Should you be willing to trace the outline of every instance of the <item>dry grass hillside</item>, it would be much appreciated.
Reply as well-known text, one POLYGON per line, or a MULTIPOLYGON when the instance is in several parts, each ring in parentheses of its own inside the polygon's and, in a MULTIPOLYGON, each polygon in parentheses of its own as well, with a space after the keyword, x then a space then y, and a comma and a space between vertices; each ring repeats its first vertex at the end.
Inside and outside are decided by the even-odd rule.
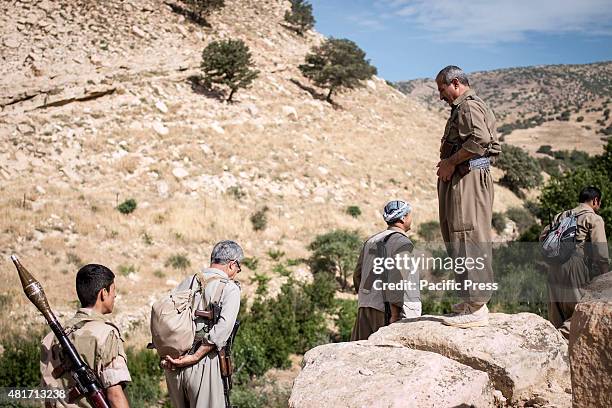
MULTIPOLYGON (((269 250, 283 250, 289 259, 309 256, 306 247, 316 235, 337 228, 358 229, 364 236, 382 227, 378 211, 387 199, 403 196, 414 204, 417 224, 437 217, 435 163, 444 120, 375 77, 362 89, 335 97, 338 108, 312 96, 304 87, 310 86, 296 68, 310 47, 323 39, 313 31, 301 37, 281 26, 288 0, 226 0, 226 6, 207 17, 208 26, 195 24, 160 0, 58 1, 12 0, 0 3, 1 56, 0 91, 0 277, 4 283, 0 292, 0 302, 5 317, 0 326, 4 335, 38 314, 23 294, 9 255, 15 252, 42 282, 53 306, 64 315, 75 306, 74 274, 81 263, 98 262, 110 266, 118 275, 117 317, 125 329, 146 317, 151 299, 170 288, 191 270, 205 264, 213 244, 220 239, 233 238, 242 244, 248 256, 260 259, 258 271, 272 274, 269 250), (223 38, 241 38, 251 47, 260 75, 251 89, 238 91, 232 105, 193 85, 189 78, 199 72, 200 55, 207 42, 223 38), (267 229, 255 233, 249 217, 267 205, 267 229), (127 198, 135 198, 138 208, 128 216, 120 213, 115 207, 127 198), (173 255, 184 255, 191 263, 186 269, 174 269, 168 261, 173 255), (348 205, 358 205, 363 213, 357 220, 344 212, 348 205)), ((509 191, 498 187, 496 211, 520 203, 509 191)), ((247 295, 252 292, 249 277, 254 273, 246 268, 242 277, 247 295)), ((295 272, 308 273, 304 264, 292 267, 295 272)))
MULTIPOLYGON (((472 73, 470 77, 471 84, 476 90, 494 109, 498 119, 499 130, 507 142, 520 146, 533 153, 542 145, 552 145, 554 150, 582 150, 592 154, 600 153, 607 139, 612 133, 612 120, 609 115, 612 104, 612 61, 579 65, 556 65, 512 68, 472 73)), ((408 95, 415 97, 434 111, 440 111, 441 107, 434 81, 429 78, 398 83, 398 88, 408 95)))

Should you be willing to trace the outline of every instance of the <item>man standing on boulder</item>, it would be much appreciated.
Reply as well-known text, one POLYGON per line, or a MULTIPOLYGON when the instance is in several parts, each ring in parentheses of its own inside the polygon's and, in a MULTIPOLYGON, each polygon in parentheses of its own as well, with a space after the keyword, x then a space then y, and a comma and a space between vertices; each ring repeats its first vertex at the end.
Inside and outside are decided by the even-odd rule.
POLYGON ((358 294, 358 312, 351 336, 351 341, 364 340, 380 328, 403 318, 418 317, 421 313, 421 308, 418 271, 407 269, 405 260, 413 250, 413 244, 406 234, 410 230, 412 222, 411 206, 405 201, 394 200, 389 202, 383 209, 383 216, 388 228, 370 238, 365 242, 361 251, 353 277, 355 290, 358 294), (383 285, 388 283, 405 285, 399 288, 395 285, 392 289, 383 285), (408 281, 412 286, 408 288, 408 281))
POLYGON ((456 273, 456 279, 461 285, 460 295, 462 302, 453 306, 454 315, 446 318, 443 322, 448 325, 462 328, 484 326, 488 324, 488 309, 486 305, 491 296, 491 290, 481 290, 474 285, 468 285, 469 282, 480 284, 492 283, 493 275, 491 263, 492 249, 492 239, 491 230, 493 197, 494 199, 493 183, 489 168, 493 159, 502 152, 495 130, 495 118, 493 112, 475 93, 470 87, 467 75, 458 66, 447 66, 438 73, 436 81, 440 99, 448 103, 452 109, 441 142, 440 161, 437 165, 439 209, 441 231, 448 254, 457 264, 478 261, 475 266, 462 273, 456 273))
MULTIPOLYGON (((565 211, 556 215, 552 224, 555 225, 561 219, 572 213, 576 216, 576 249, 568 260, 562 264, 553 262, 549 265, 548 272, 549 301, 548 306, 548 320, 569 340, 570 321, 577 303, 583 297, 583 290, 591 281, 595 277, 608 272, 609 255, 604 222, 603 218, 597 214, 601 206, 602 193, 597 187, 586 187, 579 193, 579 206, 569 211, 565 211)), ((550 224, 541 232, 540 241, 545 238, 550 228, 550 224)))

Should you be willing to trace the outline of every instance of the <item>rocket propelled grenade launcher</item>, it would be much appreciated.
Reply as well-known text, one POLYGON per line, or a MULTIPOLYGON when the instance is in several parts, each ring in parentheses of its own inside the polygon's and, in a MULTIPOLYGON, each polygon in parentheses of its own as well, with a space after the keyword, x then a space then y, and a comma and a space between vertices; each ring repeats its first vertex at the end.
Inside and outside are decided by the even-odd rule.
POLYGON ((69 400, 74 400, 80 395, 84 395, 94 408, 110 408, 99 382, 91 368, 83 361, 76 349, 66 334, 63 328, 51 309, 41 284, 29 272, 20 262, 16 255, 11 255, 11 259, 15 266, 18 272, 24 292, 28 298, 37 308, 42 313, 61 346, 63 354, 69 361, 71 368, 72 377, 75 383, 75 388, 69 392, 69 400))

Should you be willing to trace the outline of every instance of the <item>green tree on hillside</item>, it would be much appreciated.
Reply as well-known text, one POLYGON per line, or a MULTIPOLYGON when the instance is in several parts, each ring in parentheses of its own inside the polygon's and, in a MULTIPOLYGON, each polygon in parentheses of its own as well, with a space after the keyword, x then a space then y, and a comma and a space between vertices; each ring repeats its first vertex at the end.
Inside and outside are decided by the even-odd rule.
POLYGON ((502 148, 502 153, 494 165, 504 171, 504 175, 500 181, 501 184, 506 186, 518 196, 522 198, 525 196, 520 189, 538 187, 542 182, 541 168, 537 160, 533 158, 525 151, 519 147, 506 144, 502 148))
POLYGON ((345 89, 353 89, 364 85, 362 81, 371 77, 377 73, 377 69, 368 62, 370 61, 365 59, 365 52, 358 47, 355 43, 347 39, 341 39, 329 38, 319 46, 315 46, 305 58, 305 63, 298 66, 303 75, 320 87, 329 88, 326 100, 331 103, 331 98, 334 91, 340 92, 345 89))
POLYGON ((312 6, 307 0, 291 0, 291 11, 286 11, 284 18, 288 25, 299 34, 303 35, 304 32, 311 29, 315 25, 315 20, 312 11, 312 6))
POLYGON ((557 176, 553 176, 543 189, 539 201, 539 208, 538 215, 544 225, 548 222, 548 212, 554 215, 564 210, 570 209, 576 206, 579 193, 586 186, 597 186, 602 192, 602 206, 599 213, 605 221, 606 234, 609 238, 612 233, 612 183, 611 179, 612 171, 612 139, 607 144, 603 154, 590 158, 589 163, 557 176))
POLYGON ((230 88, 230 94, 226 101, 231 101, 234 94, 239 88, 247 88, 259 74, 258 70, 250 69, 253 65, 249 48, 242 40, 229 40, 213 41, 203 50, 201 68, 203 72, 203 84, 209 88, 214 84, 224 85, 230 88))
POLYGON ((319 273, 327 273, 333 275, 339 274, 342 290, 345 290, 350 285, 348 280, 355 268, 362 242, 357 232, 344 230, 335 230, 331 232, 317 236, 313 242, 308 247, 313 253, 310 259, 311 269, 315 276, 319 273))
POLYGON ((224 7, 224 0, 183 0, 183 3, 190 7, 191 10, 201 16, 211 11, 216 8, 224 7))

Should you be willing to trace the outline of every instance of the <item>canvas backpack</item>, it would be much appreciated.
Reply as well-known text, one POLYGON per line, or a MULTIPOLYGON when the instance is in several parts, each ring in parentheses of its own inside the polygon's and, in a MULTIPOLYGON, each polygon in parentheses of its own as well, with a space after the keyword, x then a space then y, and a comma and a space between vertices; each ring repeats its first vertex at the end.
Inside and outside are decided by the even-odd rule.
POLYGON ((586 212, 575 213, 571 210, 560 217, 555 223, 551 225, 548 232, 541 243, 541 252, 546 261, 558 263, 562 264, 568 261, 576 250, 576 246, 579 241, 576 240, 577 226, 577 218, 586 212))
MULTIPOLYGON (((193 347, 196 331, 195 312, 199 305, 195 305, 195 295, 197 291, 201 291, 201 302, 204 298, 204 291, 207 284, 214 280, 221 280, 218 276, 213 277, 206 280, 198 278, 197 274, 193 276, 189 289, 178 291, 173 291, 165 295, 153 304, 151 311, 150 327, 152 338, 152 342, 156 349, 158 354, 162 359, 166 356, 176 358, 188 352, 193 347), (195 286, 196 281, 200 284, 195 286)), ((214 301, 219 301, 220 293, 225 285, 222 280, 219 285, 214 301)))

